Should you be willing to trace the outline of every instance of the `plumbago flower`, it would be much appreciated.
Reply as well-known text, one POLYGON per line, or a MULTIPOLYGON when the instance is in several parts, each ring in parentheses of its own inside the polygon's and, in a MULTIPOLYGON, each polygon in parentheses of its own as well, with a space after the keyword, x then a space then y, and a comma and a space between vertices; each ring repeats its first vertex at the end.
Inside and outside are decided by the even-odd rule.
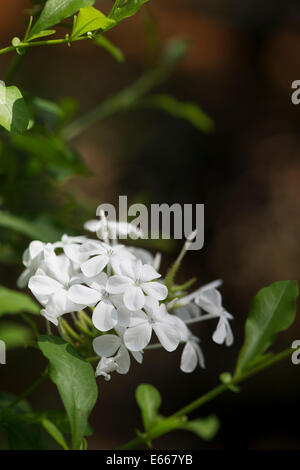
POLYGON ((115 294, 124 294, 123 296, 124 304, 128 309, 133 311, 141 309, 145 304, 147 295, 157 300, 163 300, 167 297, 168 293, 167 287, 161 283, 154 281, 155 280, 162 276, 150 265, 144 264, 140 260, 132 261, 128 261, 120 264, 117 270, 121 274, 117 275, 111 276, 108 282, 108 291, 115 294))
POLYGON ((102 241, 83 236, 71 237, 63 234, 62 239, 52 244, 32 241, 23 256, 24 271, 19 278, 18 284, 21 288, 27 286, 42 306, 41 313, 47 320, 49 332, 49 321, 57 326, 59 334, 78 348, 83 355, 90 357, 92 349, 97 354, 92 360, 99 360, 95 373, 109 381, 113 371, 126 375, 130 368, 132 356, 138 363, 142 363, 144 352, 158 348, 171 352, 183 345, 180 365, 180 369, 187 373, 194 371, 198 365, 203 368, 205 364, 199 338, 189 329, 193 324, 208 320, 218 320, 212 339, 219 344, 232 345, 233 336, 229 321, 233 318, 222 306, 222 297, 218 289, 223 281, 217 280, 205 285, 189 293, 186 287, 190 282, 179 286, 174 284, 174 276, 195 234, 189 237, 165 280, 159 272, 161 254, 154 256, 148 250, 120 244, 114 239, 114 235, 123 235, 132 232, 135 238, 139 232, 134 225, 108 221, 102 213, 100 220, 86 222, 85 227, 89 230, 96 233, 102 241), (150 341, 157 337, 157 342, 150 341))

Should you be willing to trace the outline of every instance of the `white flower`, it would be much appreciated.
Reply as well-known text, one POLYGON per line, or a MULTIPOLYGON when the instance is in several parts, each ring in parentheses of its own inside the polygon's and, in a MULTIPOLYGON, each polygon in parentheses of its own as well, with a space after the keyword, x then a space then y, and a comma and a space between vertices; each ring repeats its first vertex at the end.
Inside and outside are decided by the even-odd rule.
MULTIPOLYGON (((116 331, 118 335, 105 334, 94 339, 93 344, 94 349, 97 354, 103 358, 111 358, 114 363, 114 370, 121 374, 125 374, 129 371, 131 359, 129 353, 124 343, 123 339, 125 328, 117 327, 116 331), (110 357, 116 354, 113 358, 110 357)), ((138 352, 132 352, 133 357, 135 358, 137 362, 141 363, 143 358, 142 354, 139 350, 138 352)), ((103 364, 102 367, 99 363, 99 371, 97 367, 97 372, 101 371, 103 376, 103 364)), ((112 362, 109 362, 110 366, 112 366, 112 362)))
MULTIPOLYGON (((23 288, 28 284, 30 277, 34 275, 39 267, 41 262, 44 258, 44 251, 46 244, 40 241, 32 241, 29 246, 24 252, 23 257, 23 263, 26 268, 20 276, 17 281, 18 287, 23 288)), ((49 243, 48 250, 51 246, 49 243)))
POLYGON ((219 344, 225 343, 227 346, 231 346, 233 343, 233 334, 229 322, 229 320, 233 318, 222 306, 222 297, 220 293, 217 289, 209 289, 204 291, 195 299, 195 303, 212 315, 219 317, 219 321, 216 329, 213 335, 213 341, 219 344))
POLYGON ((119 237, 126 238, 129 236, 134 239, 141 238, 143 237, 143 232, 137 227, 133 224, 125 222, 110 221, 105 218, 101 219, 95 219, 88 221, 84 224, 84 228, 89 231, 96 233, 99 238, 103 240, 111 239, 115 239, 119 237))
POLYGON ((107 288, 106 289, 108 277, 106 273, 103 272, 92 278, 83 279, 82 282, 87 285, 77 284, 70 287, 68 295, 73 302, 87 306, 96 306, 93 312, 92 321, 97 329, 104 332, 113 328, 118 324, 121 326, 126 326, 129 324, 130 312, 120 306, 117 311, 116 304, 119 305, 118 298, 108 293, 107 288))
POLYGON ((150 342, 153 329, 162 346, 169 352, 174 351, 178 346, 180 339, 180 334, 173 316, 168 313, 164 304, 159 305, 158 301, 147 297, 144 307, 146 313, 139 311, 133 312, 131 317, 130 324, 124 335, 124 340, 126 347, 132 351, 139 351, 144 349, 150 342))
POLYGON ((61 240, 53 244, 54 249, 55 248, 62 248, 64 252, 72 261, 77 262, 79 261, 78 256, 79 251, 80 247, 83 243, 87 242, 88 240, 85 236, 81 236, 71 237, 65 234, 64 234, 61 239, 61 240))
POLYGON ((145 294, 157 300, 162 300, 167 297, 168 291, 166 286, 159 282, 153 282, 153 280, 159 278, 161 275, 151 266, 147 264, 143 265, 140 260, 134 261, 129 261, 120 264, 119 269, 120 275, 114 275, 109 278, 107 286, 108 291, 115 294, 124 294, 123 298, 125 306, 130 310, 135 311, 141 309, 145 303, 145 294))
POLYGON ((196 300, 201 294, 202 293, 207 290, 215 289, 222 285, 223 281, 221 279, 217 279, 217 280, 211 282, 200 287, 193 292, 185 296, 180 299, 180 303, 181 305, 185 305, 189 304, 194 299, 197 304, 196 300))
POLYGON ((71 262, 64 254, 58 255, 52 252, 41 264, 35 275, 31 277, 28 287, 39 301, 45 308, 41 312, 46 318, 58 326, 58 317, 65 313, 79 310, 85 307, 84 305, 77 304, 71 301, 69 297, 69 289, 72 284, 80 282, 80 279, 77 277, 71 262))
POLYGON ((199 346, 200 339, 193 335, 190 335, 187 340, 184 348, 182 353, 181 360, 180 369, 184 372, 189 373, 194 371, 198 364, 203 368, 205 368, 204 356, 201 349, 199 346))
POLYGON ((109 358, 102 357, 96 369, 96 376, 103 376, 107 382, 108 381, 112 379, 111 378, 110 373, 114 371, 118 368, 118 364, 117 363, 113 357, 109 358))
POLYGON ((182 318, 174 317, 174 319, 178 326, 178 330, 180 334, 180 342, 185 343, 182 353, 181 358, 180 369, 184 372, 189 373, 194 371, 198 364, 203 368, 205 368, 205 363, 203 354, 201 349, 199 345, 200 340, 195 336, 192 333, 181 319, 182 318))
POLYGON ((114 271, 117 271, 120 263, 126 259, 132 259, 133 255, 122 245, 111 246, 105 243, 96 241, 90 241, 85 244, 81 247, 80 251, 92 257, 86 261, 81 264, 81 269, 85 276, 89 277, 93 277, 100 273, 108 264, 112 267, 114 271))

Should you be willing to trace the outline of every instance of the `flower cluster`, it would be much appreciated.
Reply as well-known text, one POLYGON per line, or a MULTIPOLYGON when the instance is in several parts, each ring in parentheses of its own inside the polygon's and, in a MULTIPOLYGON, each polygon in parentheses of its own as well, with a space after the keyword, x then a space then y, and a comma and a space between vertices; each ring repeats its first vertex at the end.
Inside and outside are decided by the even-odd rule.
MULTIPOLYGON (((160 255, 154 257, 147 250, 118 244, 116 236, 129 234, 137 238, 143 235, 133 224, 110 222, 102 215, 101 219, 87 222, 84 227, 91 232, 97 232, 98 240, 85 237, 70 237, 64 234, 60 241, 52 244, 32 241, 22 257, 26 269, 18 279, 19 287, 28 287, 42 306, 41 313, 47 320, 60 328, 61 316, 69 313, 76 318, 76 313, 84 310, 91 315, 90 319, 96 332, 93 342, 93 350, 101 358, 95 373, 109 380, 111 372, 116 371, 121 374, 127 373, 130 367, 131 356, 140 364, 143 360, 143 351, 161 347, 170 352, 174 351, 180 344, 184 344, 180 367, 183 372, 191 372, 199 365, 204 368, 204 358, 199 345, 199 339, 189 330, 189 325, 209 319, 218 319, 217 325, 212 338, 218 344, 225 343, 228 347, 234 341, 229 321, 233 317, 223 308, 221 294, 217 289, 222 282, 218 280, 204 286, 189 294, 179 286, 167 287, 158 271, 160 263, 160 255), (158 341, 150 344, 154 335, 158 341)), ((185 244, 180 256, 180 260, 193 236, 185 244)))

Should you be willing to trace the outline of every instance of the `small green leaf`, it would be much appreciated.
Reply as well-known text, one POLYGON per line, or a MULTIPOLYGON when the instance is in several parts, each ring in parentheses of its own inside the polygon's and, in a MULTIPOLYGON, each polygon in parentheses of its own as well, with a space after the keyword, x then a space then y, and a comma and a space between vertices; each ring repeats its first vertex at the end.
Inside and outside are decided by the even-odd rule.
POLYGON ((8 314, 16 314, 21 312, 25 312, 34 314, 38 314, 40 310, 39 306, 28 296, 26 294, 0 286, 0 316, 8 314))
POLYGON ((298 287, 297 282, 288 280, 276 282, 269 286, 259 291, 252 301, 245 327, 245 341, 239 355, 236 370, 236 375, 251 367, 257 359, 264 360, 260 357, 269 347, 274 341, 277 334, 281 331, 285 330, 293 323, 296 313, 296 300, 298 296, 298 287))
POLYGON ((31 127, 33 123, 31 114, 26 104, 21 92, 16 86, 5 87, 3 91, 4 85, 0 83, 1 90, 0 113, 0 125, 10 132, 23 133, 31 127))
POLYGON ((213 415, 206 418, 201 418, 191 421, 189 421, 181 425, 181 429, 193 432, 200 438, 204 440, 212 440, 218 432, 220 425, 220 423, 217 417, 213 415))
POLYGON ((47 1, 36 23, 35 23, 28 36, 29 40, 34 36, 44 30, 61 22, 62 20, 71 16, 75 13, 81 8, 95 4, 95 0, 47 0, 47 1))
POLYGON ((72 432, 73 449, 79 449, 83 437, 86 430, 88 417, 96 402, 98 393, 94 370, 88 362, 79 356, 75 348, 60 338, 53 336, 45 336, 38 337, 38 345, 44 355, 50 362, 49 369, 49 375, 52 381, 56 384, 68 416, 72 432))
POLYGON ((214 122, 199 106, 194 103, 190 102, 180 102, 175 98, 169 95, 156 95, 154 96, 150 96, 143 100, 142 103, 144 105, 161 109, 174 117, 185 119, 198 129, 204 132, 211 132, 214 128, 214 122))
POLYGON ((69 450, 69 448, 65 440, 63 435, 59 429, 57 428, 55 424, 46 418, 42 418, 41 423, 42 425, 45 429, 58 444, 65 450, 69 450))
POLYGON ((120 5, 120 6, 115 9, 113 7, 110 17, 116 21, 117 22, 119 22, 126 18, 133 16, 148 0, 123 0, 123 1, 120 5))
POLYGON ((91 6, 87 6, 87 7, 80 9, 79 13, 75 22, 74 23, 72 34, 72 38, 79 37, 89 32, 95 31, 99 29, 105 30, 114 25, 115 21, 106 17, 103 13, 91 6))
POLYGON ((235 385, 231 384, 232 378, 233 380, 232 374, 228 372, 223 372, 225 373, 220 374, 220 379, 223 384, 227 385, 228 389, 234 392, 239 392, 240 390, 240 388, 235 385))
POLYGON ((99 46, 103 48, 108 52, 119 62, 124 62, 125 58, 123 52, 106 38, 102 35, 99 34, 93 38, 94 43, 99 46))
POLYGON ((136 393, 136 400, 141 410, 144 427, 146 431, 150 429, 158 418, 158 411, 160 407, 161 403, 161 398, 160 394, 156 388, 151 385, 146 384, 142 384, 137 387, 136 393))
POLYGON ((56 30, 44 30, 30 37, 31 38, 27 41, 29 42, 35 39, 38 39, 43 37, 47 37, 56 33, 56 30))
POLYGON ((22 324, 18 323, 0 321, 0 340, 4 342, 7 350, 23 347, 32 339, 32 333, 30 329, 26 326, 22 324))

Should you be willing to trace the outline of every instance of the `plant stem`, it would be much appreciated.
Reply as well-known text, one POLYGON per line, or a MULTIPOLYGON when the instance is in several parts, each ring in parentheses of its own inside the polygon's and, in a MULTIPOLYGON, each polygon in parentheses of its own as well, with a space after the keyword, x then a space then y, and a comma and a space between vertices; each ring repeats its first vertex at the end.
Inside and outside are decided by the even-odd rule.
POLYGON ((99 121, 100 121, 117 113, 131 109, 137 109, 141 104, 141 99, 151 91, 155 87, 166 81, 182 58, 184 53, 183 52, 170 59, 164 58, 159 66, 144 75, 131 85, 120 92, 112 96, 95 108, 72 122, 63 129, 62 135, 65 140, 69 141, 75 138, 92 125, 99 121))
POLYGON ((8 84, 9 85, 13 77, 18 69, 22 63, 24 59, 25 55, 25 53, 21 55, 16 54, 13 58, 4 76, 4 81, 7 87, 8 84))
MULTIPOLYGON (((206 394, 200 397, 176 412, 165 420, 164 422, 178 417, 182 417, 188 414, 202 406, 216 397, 229 389, 229 386, 235 385, 242 382, 248 378, 268 367, 290 356, 295 351, 300 348, 293 349, 289 348, 271 358, 266 360, 245 372, 234 376, 230 382, 226 384, 222 384, 216 387, 206 394)), ((125 450, 134 448, 148 441, 150 441, 170 431, 168 430, 159 431, 160 424, 159 424, 143 436, 135 438, 122 446, 117 450, 125 450)))
POLYGON ((87 39, 91 39, 87 36, 81 36, 83 37, 79 37, 75 38, 69 37, 61 39, 46 40, 30 42, 22 42, 16 46, 9 46, 2 49, 0 49, 0 55, 18 50, 23 49, 27 49, 32 47, 43 46, 47 46, 65 44, 70 44, 73 42, 79 41, 87 39))

